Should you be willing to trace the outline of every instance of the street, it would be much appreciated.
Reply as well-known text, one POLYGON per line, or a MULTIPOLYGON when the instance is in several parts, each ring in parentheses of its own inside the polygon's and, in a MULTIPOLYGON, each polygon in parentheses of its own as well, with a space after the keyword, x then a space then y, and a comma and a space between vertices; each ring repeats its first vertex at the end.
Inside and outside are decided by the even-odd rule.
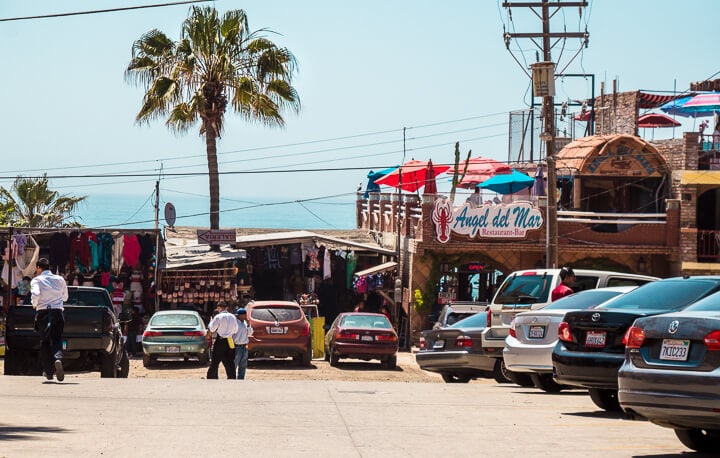
MULTIPOLYGON (((597 409, 583 390, 551 394, 514 385, 500 385, 491 380, 477 380, 467 384, 444 384, 433 374, 425 373, 429 382, 310 380, 316 369, 296 370, 305 380, 283 380, 282 372, 293 368, 260 369, 276 374, 275 379, 256 380, 251 367, 246 381, 204 380, 197 366, 198 376, 134 377, 127 379, 100 379, 98 374, 68 374, 63 383, 45 381, 42 377, 0 377, 0 402, 4 409, 0 426, 0 456, 154 456, 161 452, 169 456, 229 455, 300 456, 479 456, 507 457, 528 456, 651 457, 680 457, 687 453, 672 431, 644 422, 635 422, 597 409)), ((362 372, 362 362, 349 362, 346 367, 330 368, 325 361, 315 360, 312 365, 334 372, 339 379, 348 371, 362 372)), ((398 375, 412 364, 412 354, 403 354, 398 375)), ((363 371, 382 378, 384 371, 367 368, 363 371)))

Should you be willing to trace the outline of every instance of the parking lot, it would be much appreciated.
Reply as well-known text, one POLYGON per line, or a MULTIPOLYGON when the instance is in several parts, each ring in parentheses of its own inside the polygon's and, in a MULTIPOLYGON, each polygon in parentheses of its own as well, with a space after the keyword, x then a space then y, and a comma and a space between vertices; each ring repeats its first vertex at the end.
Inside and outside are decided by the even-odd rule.
POLYGON ((402 353, 397 371, 384 371, 369 363, 350 361, 334 369, 321 360, 315 360, 311 369, 302 369, 288 362, 266 361, 252 364, 246 381, 204 380, 204 368, 192 364, 184 369, 179 362, 146 370, 151 376, 144 377, 132 369, 130 379, 100 379, 97 373, 77 374, 69 373, 63 383, 45 382, 42 377, 0 377, 0 395, 4 413, 0 425, 0 456, 153 456, 160 450, 175 456, 196 456, 200 454, 295 456, 510 456, 672 457, 686 456, 687 451, 670 431, 645 422, 628 421, 617 415, 598 410, 582 390, 551 394, 483 379, 466 384, 444 384, 438 377, 413 367, 412 354, 402 353), (417 376, 423 380, 402 380, 403 374, 417 376))

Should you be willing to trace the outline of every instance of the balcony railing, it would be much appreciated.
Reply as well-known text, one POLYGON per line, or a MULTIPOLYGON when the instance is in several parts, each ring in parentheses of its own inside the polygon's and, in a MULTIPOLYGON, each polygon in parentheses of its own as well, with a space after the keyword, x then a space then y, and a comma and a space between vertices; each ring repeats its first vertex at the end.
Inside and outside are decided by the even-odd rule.
POLYGON ((698 230, 697 243, 697 257, 698 261, 716 261, 720 259, 720 231, 714 230, 698 230))

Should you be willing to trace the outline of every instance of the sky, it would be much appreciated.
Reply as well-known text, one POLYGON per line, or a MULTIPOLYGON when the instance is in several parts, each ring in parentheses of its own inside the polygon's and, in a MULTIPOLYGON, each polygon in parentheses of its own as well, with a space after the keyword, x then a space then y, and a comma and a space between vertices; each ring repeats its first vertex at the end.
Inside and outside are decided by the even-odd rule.
MULTIPOLYGON (((295 54, 300 68, 293 82, 303 104, 300 113, 286 112, 284 129, 247 123, 228 111, 218 149, 221 176, 221 211, 245 199, 256 203, 312 199, 314 203, 339 199, 350 200, 369 172, 415 159, 451 164, 456 141, 462 153, 508 161, 508 112, 525 109, 531 104, 527 66, 536 60, 537 46, 528 39, 512 39, 507 51, 502 32, 541 32, 540 20, 526 8, 513 8, 511 19, 498 0, 453 0, 448 2, 409 0, 348 2, 324 0, 221 1, 199 3, 221 10, 245 9, 252 30, 268 29, 267 36, 295 54)), ((169 1, 0 0, 0 50, 3 60, 0 120, 1 186, 10 187, 13 177, 48 174, 52 188, 69 195, 122 195, 151 196, 159 179, 161 202, 172 201, 180 209, 183 198, 208 196, 205 144, 197 128, 183 135, 174 134, 160 121, 139 125, 134 122, 145 91, 124 81, 133 42, 155 27, 176 41, 191 5, 183 5, 29 20, 6 20, 11 18, 165 3, 169 1), (100 174, 124 174, 114 178, 91 176, 100 174)), ((720 66, 713 51, 720 1, 634 0, 630 2, 591 0, 579 18, 578 8, 563 8, 551 20, 552 31, 589 31, 589 44, 571 61, 581 47, 578 39, 556 42, 551 55, 567 73, 595 74, 595 95, 604 81, 608 93, 615 79, 619 90, 685 91, 691 82, 719 76, 720 66)), ((556 102, 590 98, 593 90, 589 78, 566 78, 556 82, 556 102)), ((683 119, 685 129, 659 130, 644 135, 665 138, 696 127, 683 119)), ((440 193, 450 188, 446 180, 438 180, 440 193)), ((315 211, 333 212, 332 205, 315 211)))

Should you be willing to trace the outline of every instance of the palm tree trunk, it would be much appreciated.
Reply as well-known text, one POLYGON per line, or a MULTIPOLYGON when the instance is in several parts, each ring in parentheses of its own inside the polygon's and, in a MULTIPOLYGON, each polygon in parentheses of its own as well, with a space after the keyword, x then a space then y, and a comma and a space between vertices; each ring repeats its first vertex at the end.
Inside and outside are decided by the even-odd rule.
MULTIPOLYGON (((206 148, 208 167, 209 188, 210 200, 210 229, 215 230, 219 229, 219 174, 217 158, 217 153, 216 138, 217 138, 215 126, 210 123, 206 123, 206 148)), ((212 249, 220 248, 213 245, 212 249)))

